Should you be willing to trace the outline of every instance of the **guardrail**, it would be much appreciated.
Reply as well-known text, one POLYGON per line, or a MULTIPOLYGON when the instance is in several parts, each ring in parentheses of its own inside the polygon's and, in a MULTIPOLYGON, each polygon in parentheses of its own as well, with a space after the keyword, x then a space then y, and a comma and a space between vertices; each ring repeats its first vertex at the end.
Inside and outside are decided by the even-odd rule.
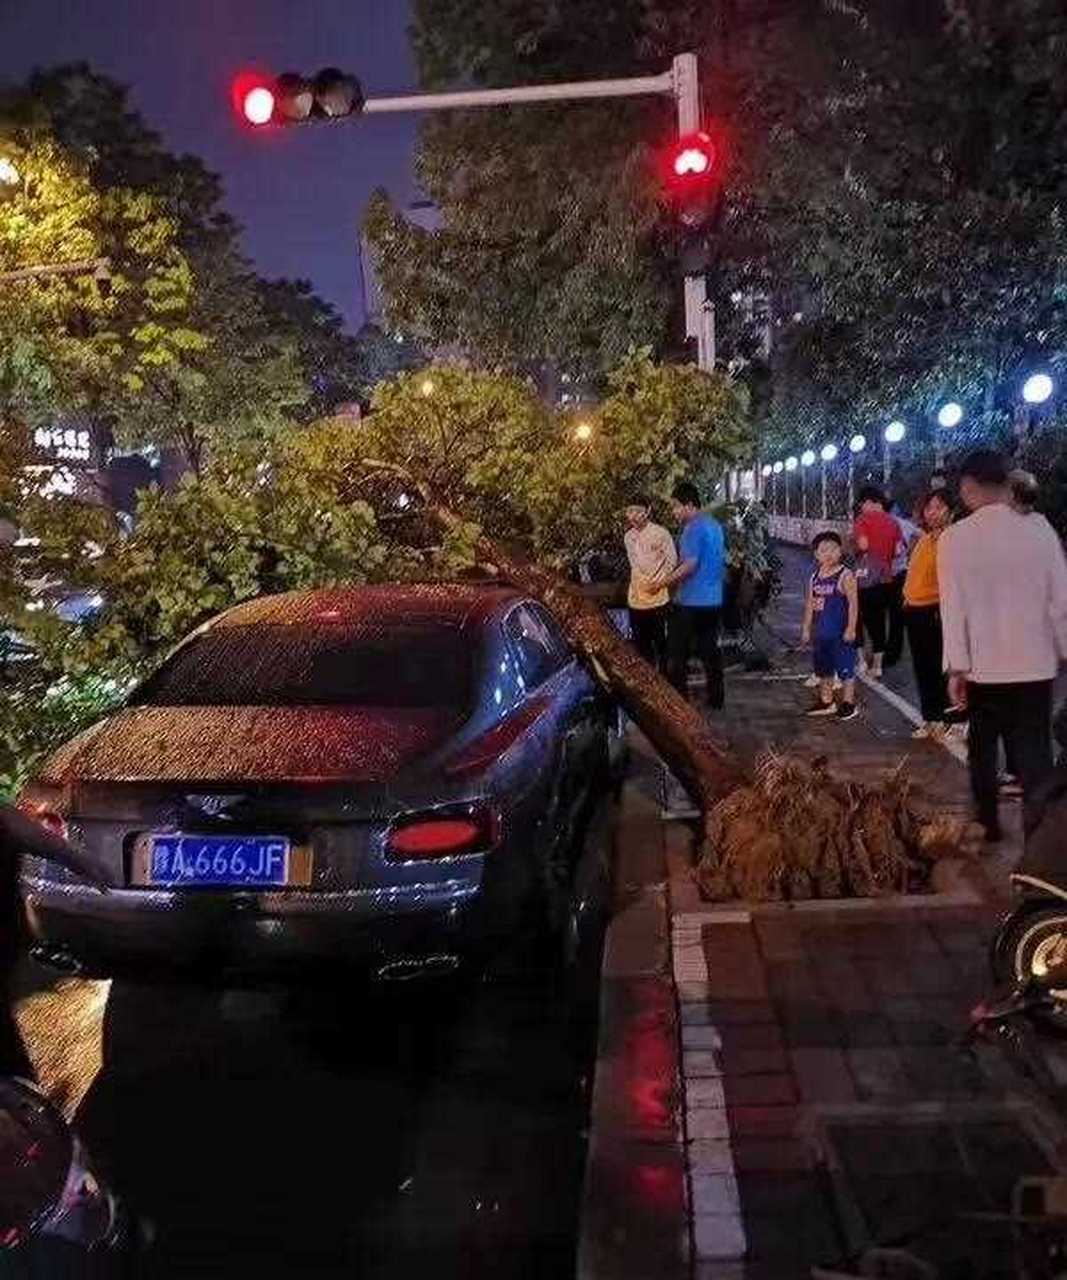
POLYGON ((825 519, 810 517, 795 517, 772 514, 768 517, 770 533, 776 540, 794 545, 808 546, 817 533, 826 530, 833 530, 840 534, 844 540, 851 531, 851 523, 843 520, 825 519))

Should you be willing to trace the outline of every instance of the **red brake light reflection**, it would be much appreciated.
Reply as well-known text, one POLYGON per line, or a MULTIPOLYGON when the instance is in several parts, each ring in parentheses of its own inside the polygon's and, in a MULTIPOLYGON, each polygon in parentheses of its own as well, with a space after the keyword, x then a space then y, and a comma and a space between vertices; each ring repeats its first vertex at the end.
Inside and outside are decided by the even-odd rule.
POLYGON ((16 806, 21 813, 51 834, 65 840, 67 836, 67 828, 65 820, 61 815, 40 802, 24 800, 18 802, 16 806))
POLYGON ((489 811, 476 810, 470 813, 409 818, 392 829, 387 839, 387 853, 394 859, 407 860, 457 856, 487 851, 495 842, 495 823, 489 811))

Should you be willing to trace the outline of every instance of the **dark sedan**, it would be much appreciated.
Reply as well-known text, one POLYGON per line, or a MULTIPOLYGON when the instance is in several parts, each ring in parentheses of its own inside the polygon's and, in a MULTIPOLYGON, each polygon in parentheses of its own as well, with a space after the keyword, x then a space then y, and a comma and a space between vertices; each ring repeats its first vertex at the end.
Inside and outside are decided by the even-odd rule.
POLYGON ((105 895, 59 865, 28 857, 22 879, 38 954, 95 972, 114 972, 156 963, 230 973, 291 970, 306 961, 349 961, 387 978, 450 968, 469 957, 482 958, 529 923, 566 930, 582 907, 586 873, 575 866, 581 823, 607 771, 609 709, 545 608, 513 591, 484 585, 415 585, 321 590, 257 599, 229 610, 190 636, 116 713, 58 750, 20 800, 20 808, 79 848, 113 889, 105 895))

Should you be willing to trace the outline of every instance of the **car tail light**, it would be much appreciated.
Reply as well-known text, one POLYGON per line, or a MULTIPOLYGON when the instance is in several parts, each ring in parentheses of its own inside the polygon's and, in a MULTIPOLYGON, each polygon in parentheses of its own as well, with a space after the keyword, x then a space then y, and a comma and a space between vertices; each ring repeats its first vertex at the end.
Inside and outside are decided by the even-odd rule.
POLYGON ((453 775, 475 772, 492 764, 510 748, 549 708, 551 700, 546 695, 532 699, 505 717, 486 732, 465 746, 445 767, 446 772, 453 775))
POLYGON ((62 815, 46 803, 30 799, 20 799, 15 807, 31 820, 53 835, 65 840, 68 834, 66 822, 62 815))
POLYGON ((452 857, 488 851, 497 841, 497 822, 491 811, 483 806, 477 805, 454 810, 440 810, 405 817, 393 825, 387 837, 386 850, 390 859, 406 861, 452 857))

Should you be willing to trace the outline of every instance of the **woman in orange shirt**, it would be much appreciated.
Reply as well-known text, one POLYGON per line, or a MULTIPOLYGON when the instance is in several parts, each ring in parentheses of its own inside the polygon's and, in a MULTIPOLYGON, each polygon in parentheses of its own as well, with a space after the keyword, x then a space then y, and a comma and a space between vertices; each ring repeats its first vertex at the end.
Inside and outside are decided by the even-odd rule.
POLYGON ((924 722, 913 734, 914 738, 938 738, 946 732, 945 713, 947 704, 946 683, 943 662, 940 596, 937 574, 937 542, 943 530, 952 523, 952 510, 948 496, 942 489, 929 494, 921 505, 919 522, 924 531, 914 546, 909 562, 903 591, 905 624, 909 640, 924 722))

